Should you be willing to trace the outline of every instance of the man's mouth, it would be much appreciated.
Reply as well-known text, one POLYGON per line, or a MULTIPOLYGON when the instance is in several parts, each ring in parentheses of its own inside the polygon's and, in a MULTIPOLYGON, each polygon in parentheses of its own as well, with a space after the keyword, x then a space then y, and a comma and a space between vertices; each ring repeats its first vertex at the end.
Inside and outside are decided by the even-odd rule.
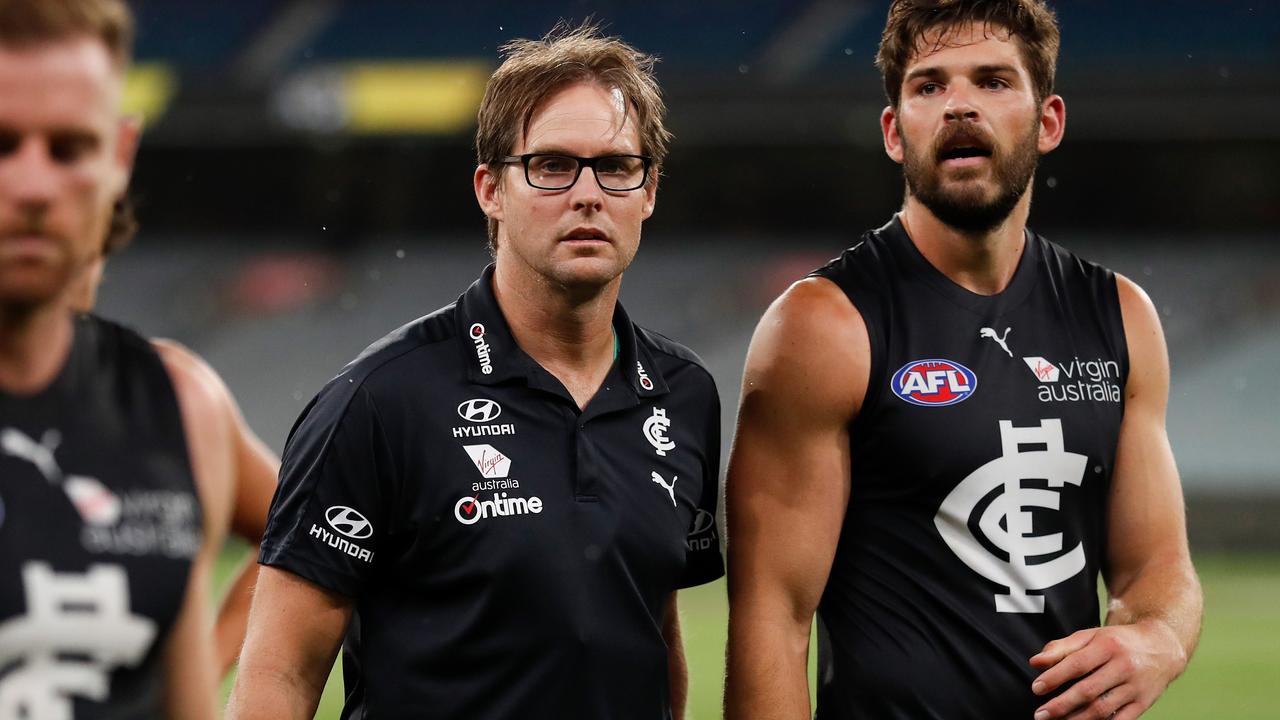
POLYGON ((609 238, 603 231, 593 228, 576 228, 563 236, 560 240, 570 242, 608 242, 609 238))
POLYGON ((941 159, 946 160, 971 158, 976 157, 990 157, 992 151, 976 146, 961 146, 945 150, 940 155, 941 159))

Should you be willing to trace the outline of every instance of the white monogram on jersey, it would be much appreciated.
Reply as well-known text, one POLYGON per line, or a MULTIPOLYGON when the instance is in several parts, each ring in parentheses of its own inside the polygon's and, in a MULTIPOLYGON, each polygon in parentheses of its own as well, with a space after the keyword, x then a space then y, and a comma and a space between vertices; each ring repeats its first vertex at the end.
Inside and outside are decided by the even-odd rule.
POLYGON ((1045 597, 1027 593, 1055 586, 1081 572, 1087 563, 1083 545, 1078 543, 1070 551, 1043 562, 1029 561, 1063 552, 1063 534, 1034 535, 1032 507, 1060 510, 1060 491, 1067 485, 1081 486, 1088 459, 1083 455, 1065 452, 1061 419, 1045 419, 1037 426, 1015 428, 1011 421, 999 420, 1002 456, 982 465, 959 483, 943 501, 933 521, 947 545, 968 567, 990 581, 1009 588, 1008 593, 993 596, 997 613, 1044 613, 1045 597), (978 529, 991 544, 1008 554, 1007 561, 991 553, 970 530, 969 521, 983 499, 998 488, 1003 492, 985 508, 978 520, 978 529), (1025 480, 1048 480, 1048 489, 1022 486, 1025 480), (1026 445, 1044 446, 1044 450, 1020 451, 1026 445))
POLYGON ((116 667, 137 665, 142 660, 157 634, 154 621, 131 613, 127 577, 123 567, 98 563, 84 573, 57 573, 46 563, 34 561, 23 564, 22 573, 27 613, 0 623, 0 667, 16 665, 12 671, 0 676, 0 718, 40 718, 44 720, 72 720, 74 697, 98 701, 107 700, 111 673, 116 667))

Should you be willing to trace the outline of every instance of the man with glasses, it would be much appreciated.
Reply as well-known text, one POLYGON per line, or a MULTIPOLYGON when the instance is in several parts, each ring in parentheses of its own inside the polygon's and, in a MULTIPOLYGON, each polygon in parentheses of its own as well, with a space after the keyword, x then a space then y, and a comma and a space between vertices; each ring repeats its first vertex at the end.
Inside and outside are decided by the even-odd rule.
POLYGON ((488 220, 493 263, 457 302, 392 332, 345 368, 304 411, 289 440, 261 556, 262 569, 230 711, 233 718, 311 718, 339 642, 343 640, 346 717, 521 718, 677 718, 683 715, 685 682, 675 590, 719 578, 722 566, 714 521, 719 460, 719 403, 712 377, 688 349, 634 325, 617 301, 622 274, 637 252, 642 224, 653 212, 659 172, 669 139, 650 57, 585 27, 505 46, 506 59, 490 79, 478 116, 475 194, 488 220))

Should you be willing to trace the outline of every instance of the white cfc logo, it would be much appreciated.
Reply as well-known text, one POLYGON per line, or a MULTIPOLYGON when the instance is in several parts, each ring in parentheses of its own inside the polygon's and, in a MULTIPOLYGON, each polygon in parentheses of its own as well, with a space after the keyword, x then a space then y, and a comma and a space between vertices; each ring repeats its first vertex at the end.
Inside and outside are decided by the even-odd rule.
POLYGON ((648 442, 652 445, 659 456, 666 456, 667 452, 675 448, 675 443, 668 438, 667 434, 671 421, 667 417, 665 409, 654 407, 652 416, 646 420, 643 426, 643 432, 648 442))
POLYGON ((1068 484, 1080 487, 1088 460, 1086 456, 1065 451, 1061 419, 1045 419, 1039 426, 1014 428, 1011 421, 1000 421, 1002 456, 984 464, 959 483, 944 500, 935 517, 935 525, 948 546, 969 568, 991 581, 1009 588, 1009 593, 994 595, 997 613, 1044 613, 1044 596, 1027 594, 1033 590, 1044 590, 1077 575, 1086 565, 1082 544, 1049 561, 1030 563, 1029 559, 1053 555, 1063 550, 1063 534, 1033 535, 1032 513, 1023 509, 1033 507, 1059 510, 1060 490, 1068 484), (969 530, 969 520, 981 500, 999 487, 1004 489, 979 517, 978 528, 989 542, 1010 556, 1007 561, 993 555, 969 530), (1022 480, 1047 479, 1049 489, 1022 488, 1022 480), (1043 445, 1045 450, 1018 451, 1024 445, 1043 445))
POLYGON ((27 614, 0 623, 0 667, 21 660, 13 670, 0 678, 0 718, 37 718, 53 720, 72 720, 73 695, 101 702, 108 698, 110 672, 117 667, 137 665, 145 655, 156 635, 156 625, 148 618, 129 613, 129 591, 125 571, 117 565, 94 565, 85 573, 56 573, 44 562, 28 562, 22 568, 27 614))

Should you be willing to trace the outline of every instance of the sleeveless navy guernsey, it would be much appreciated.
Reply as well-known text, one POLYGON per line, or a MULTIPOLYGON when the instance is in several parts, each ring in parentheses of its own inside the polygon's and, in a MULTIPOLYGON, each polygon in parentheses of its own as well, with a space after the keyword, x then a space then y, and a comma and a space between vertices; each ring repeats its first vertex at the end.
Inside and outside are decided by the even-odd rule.
POLYGON ((193 559, 201 543, 200 512, 177 401, 168 373, 148 341, 117 325, 90 315, 76 318, 73 345, 63 369, 49 388, 32 396, 0 394, 0 718, 157 718, 163 716, 164 644, 181 607, 193 559))
POLYGON ((1028 231, 1023 256, 1007 289, 994 296, 980 296, 954 284, 921 255, 897 218, 813 274, 831 280, 845 292, 866 322, 871 348, 870 380, 862 408, 850 427, 851 494, 828 584, 820 601, 820 669, 816 718, 894 720, 1028 720, 1043 701, 1029 691, 1036 672, 1027 661, 1048 641, 1100 623, 1096 581, 1104 559, 1108 494, 1121 419, 1128 358, 1114 275, 1028 231))

